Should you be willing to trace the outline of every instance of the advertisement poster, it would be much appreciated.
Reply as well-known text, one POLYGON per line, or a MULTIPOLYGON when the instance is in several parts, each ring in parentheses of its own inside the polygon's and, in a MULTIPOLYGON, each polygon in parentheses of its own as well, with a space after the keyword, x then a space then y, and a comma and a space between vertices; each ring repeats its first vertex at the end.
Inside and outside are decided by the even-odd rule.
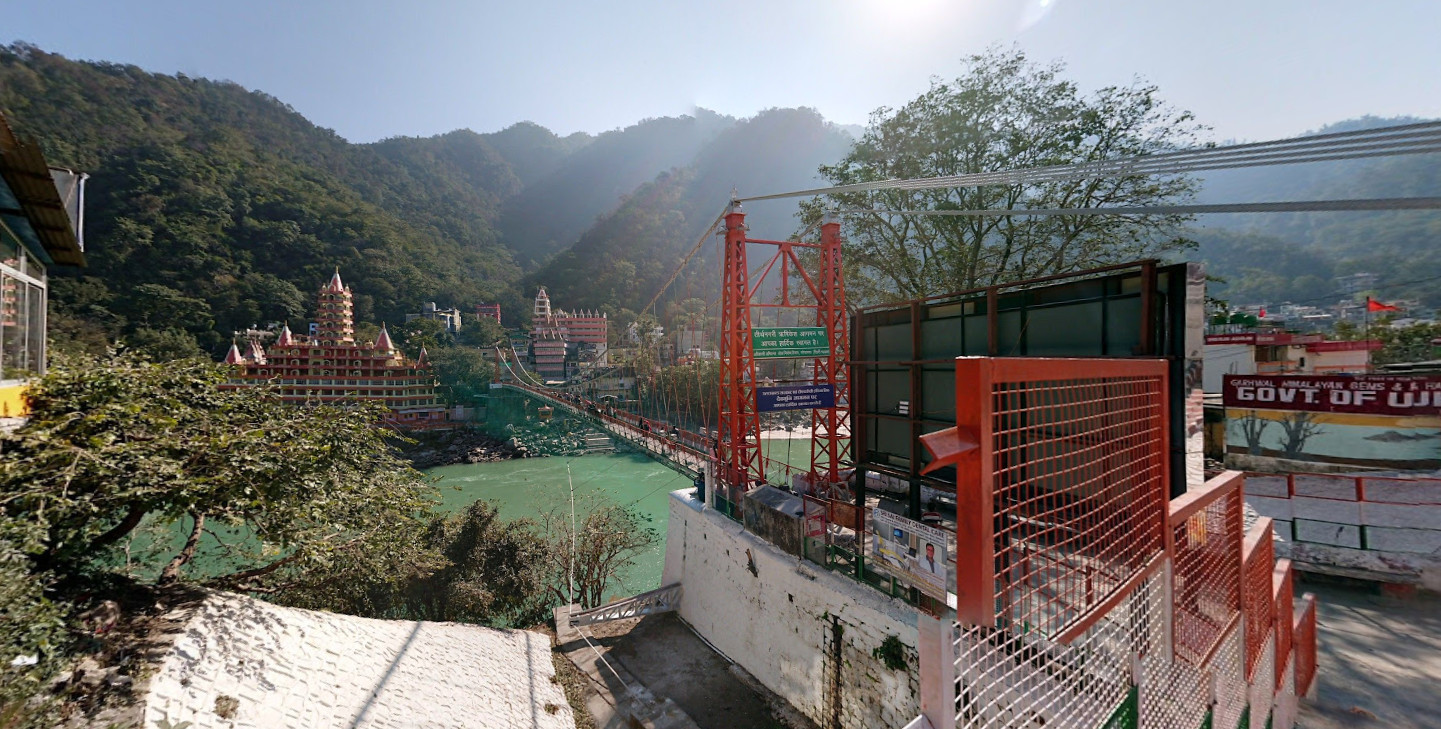
POLYGON ((880 509, 874 509, 873 514, 872 558, 871 566, 879 568, 914 585, 927 595, 945 600, 947 591, 947 547, 949 535, 944 531, 880 509))

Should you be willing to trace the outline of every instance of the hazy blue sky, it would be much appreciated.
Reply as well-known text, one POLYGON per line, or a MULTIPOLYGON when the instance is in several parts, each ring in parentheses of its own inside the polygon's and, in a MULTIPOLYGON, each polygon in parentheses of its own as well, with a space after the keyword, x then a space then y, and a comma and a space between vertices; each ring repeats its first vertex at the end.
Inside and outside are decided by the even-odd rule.
POLYGON ((902 104, 923 90, 932 76, 955 76, 959 58, 994 44, 1018 44, 1037 60, 1064 59, 1072 77, 1088 89, 1141 76, 1161 86, 1164 97, 1214 127, 1216 139, 1284 137, 1358 114, 1441 116, 1441 0, 783 0, 562 2, 453 0, 148 0, 0 0, 0 41, 24 40, 73 58, 132 63, 153 71, 226 79, 273 94, 316 122, 358 142, 398 135, 428 135, 463 127, 488 132, 528 118, 562 133, 613 129, 647 117, 681 114, 697 105, 741 117, 771 106, 811 106, 840 123, 863 123, 875 107, 902 104))

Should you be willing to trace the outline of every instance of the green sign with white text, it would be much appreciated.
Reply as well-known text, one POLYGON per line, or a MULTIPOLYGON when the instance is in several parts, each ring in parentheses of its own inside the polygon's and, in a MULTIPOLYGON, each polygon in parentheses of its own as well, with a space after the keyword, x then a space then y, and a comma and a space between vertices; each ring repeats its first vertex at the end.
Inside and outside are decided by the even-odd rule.
POLYGON ((829 355, 829 349, 825 327, 752 327, 753 352, 756 359, 771 359, 825 357, 829 355))

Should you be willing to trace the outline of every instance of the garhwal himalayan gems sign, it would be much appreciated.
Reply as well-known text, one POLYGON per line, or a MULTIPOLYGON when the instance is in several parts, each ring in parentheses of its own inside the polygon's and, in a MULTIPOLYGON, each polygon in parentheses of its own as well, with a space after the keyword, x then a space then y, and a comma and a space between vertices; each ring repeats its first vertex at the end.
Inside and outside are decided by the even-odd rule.
POLYGON ((1324 376, 1320 375, 1268 376, 1226 375, 1223 379, 1223 403, 1228 408, 1258 409, 1401 416, 1441 416, 1441 376, 1324 376))

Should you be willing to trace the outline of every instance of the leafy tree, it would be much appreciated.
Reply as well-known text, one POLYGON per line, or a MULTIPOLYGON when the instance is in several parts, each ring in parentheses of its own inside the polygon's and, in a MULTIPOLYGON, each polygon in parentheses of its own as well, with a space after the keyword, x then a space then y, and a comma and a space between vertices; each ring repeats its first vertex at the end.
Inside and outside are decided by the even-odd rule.
POLYGON ((466 324, 456 337, 457 343, 469 346, 487 348, 507 338, 507 331, 491 317, 478 317, 478 321, 466 324))
POLYGON ((547 546, 534 521, 527 520, 501 521, 496 503, 481 500, 476 502, 458 515, 434 521, 427 533, 426 544, 444 556, 449 565, 411 584, 408 593, 409 614, 434 620, 460 620, 529 627, 545 620, 553 603, 545 588, 544 557, 547 546))
POLYGON ((454 515, 436 517, 424 531, 423 544, 437 558, 433 563, 417 565, 410 572, 378 573, 365 565, 340 560, 314 571, 277 598, 285 604, 377 618, 397 618, 476 623, 502 627, 528 627, 544 621, 554 601, 546 586, 543 557, 546 544, 533 520, 502 521, 495 503, 481 500, 454 515))
POLYGON ((152 361, 161 362, 190 358, 201 357, 203 353, 194 335, 182 329, 166 328, 158 330, 145 327, 140 327, 132 331, 125 339, 125 343, 132 349, 143 354, 152 361))
POLYGON ((0 523, 0 656, 5 656, 7 665, 0 672, 0 724, 14 728, 55 726, 56 722, 50 714, 50 707, 38 705, 30 699, 51 675, 62 668, 66 649, 71 641, 66 625, 66 608, 45 595, 49 576, 32 572, 30 562, 21 546, 29 540, 18 532, 27 531, 27 525, 12 522, 0 523))
POLYGON ((1432 360, 1438 358, 1438 351, 1441 347, 1434 343, 1441 339, 1441 324, 1421 322, 1402 327, 1385 326, 1381 327, 1373 327, 1370 332, 1371 337, 1382 342, 1383 348, 1373 354, 1373 362, 1377 364, 1385 364, 1432 360))
POLYGON ((426 318, 416 318, 395 328, 392 334, 397 337, 402 351, 412 359, 418 358, 421 348, 434 351, 442 347, 448 347, 454 345, 454 338, 440 321, 426 318))
POLYGON ((393 455, 382 439, 382 410, 375 407, 290 407, 255 389, 224 390, 229 368, 191 359, 160 365, 128 354, 98 359, 61 360, 28 390, 32 418, 19 429, 0 438, 0 519, 30 524, 38 531, 28 546, 36 567, 71 574, 105 567, 108 553, 148 520, 161 524, 182 522, 189 537, 175 553, 140 565, 162 583, 189 580, 242 589, 275 590, 312 568, 342 557, 365 562, 380 574, 423 561, 415 535, 435 492, 417 472, 393 455), (195 563, 202 538, 209 536, 226 555, 225 565, 195 563))
POLYGON ((486 394, 489 384, 495 379, 495 369, 482 355, 479 349, 457 346, 429 350, 428 354, 435 370, 436 375, 444 389, 446 405, 474 405, 482 395, 486 394))
MULTIPOLYGON (((822 175, 837 185, 1088 162, 1164 152, 1192 144, 1200 130, 1189 113, 1175 111, 1159 99, 1154 85, 1108 86, 1088 96, 1062 77, 1062 65, 1040 66, 1015 49, 970 57, 963 75, 951 81, 933 80, 930 90, 898 109, 882 108, 873 114, 869 128, 843 161, 819 168, 822 175)), ((847 287, 857 302, 901 300, 1144 257, 1188 246, 1179 234, 1179 216, 1096 216, 1010 217, 912 216, 880 212, 845 218, 848 249, 847 287)), ((1191 177, 1122 177, 929 190, 886 190, 838 194, 803 205, 803 221, 817 223, 826 206, 884 211, 1139 206, 1180 203, 1190 198, 1198 185, 1191 177)))
POLYGON ((585 508, 586 513, 573 531, 570 510, 554 509, 544 515, 541 522, 542 531, 546 538, 546 547, 543 558, 548 586, 554 599, 563 604, 571 599, 570 585, 574 586, 574 599, 584 610, 601 605, 607 591, 620 582, 621 574, 633 566, 637 558, 660 541, 658 533, 649 525, 650 519, 634 507, 601 500, 592 500, 585 508))

